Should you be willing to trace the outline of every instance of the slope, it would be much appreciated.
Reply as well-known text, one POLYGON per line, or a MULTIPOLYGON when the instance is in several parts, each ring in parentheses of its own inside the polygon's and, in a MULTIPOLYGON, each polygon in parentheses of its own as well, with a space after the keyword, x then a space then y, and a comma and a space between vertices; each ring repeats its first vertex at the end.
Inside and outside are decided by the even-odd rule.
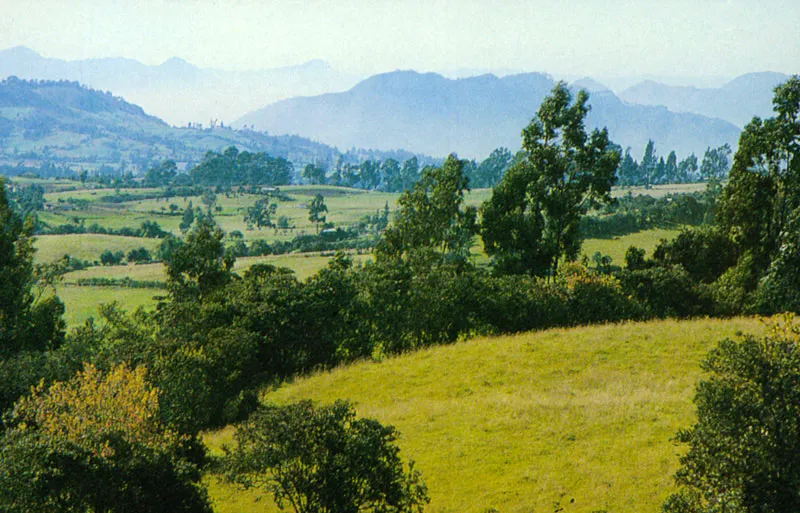
POLYGON ((672 111, 693 113, 723 119, 742 128, 753 116, 768 117, 772 115, 772 106, 771 102, 773 88, 789 78, 786 74, 770 72, 744 74, 717 88, 699 88, 682 86, 671 86, 652 81, 644 81, 621 92, 619 96, 625 101, 642 105, 664 106, 672 111))
MULTIPOLYGON (((550 330, 496 338, 479 338, 451 346, 434 348, 379 362, 365 362, 302 379, 264 394, 263 400, 281 403, 308 398, 328 403, 338 398, 353 400, 360 415, 373 417, 399 428, 404 459, 413 458, 423 472, 432 498, 428 512, 500 512, 561 511, 567 512, 616 511, 656 511, 673 486, 672 476, 678 465, 677 448, 670 440, 679 428, 692 423, 694 387, 700 377, 699 361, 720 339, 765 329, 756 319, 739 318, 726 320, 661 321, 550 330)), ((208 481, 219 512, 250 512, 277 511, 268 496, 256 501, 257 494, 238 492, 209 475, 208 481)), ((232 428, 206 435, 206 443, 216 451, 231 440, 232 428)))
MULTIPOLYGON (((404 148, 411 151, 439 155, 456 152, 463 157, 484 158, 495 148, 502 146, 515 150, 520 147, 520 133, 536 112, 542 99, 550 92, 555 82, 548 76, 532 72, 500 78, 490 75, 453 80, 434 73, 421 74, 413 71, 398 71, 372 76, 346 92, 283 100, 249 114, 234 122, 235 126, 251 126, 274 133, 296 133, 340 147, 363 146, 383 149, 404 148)), ((728 122, 692 114, 676 114, 662 107, 627 105, 599 84, 592 84, 591 88, 600 90, 589 99, 594 109, 588 123, 593 127, 608 126, 612 139, 624 147, 630 146, 636 154, 641 154, 649 138, 653 139, 659 148, 675 149, 679 154, 701 153, 709 146, 715 147, 727 143, 734 147, 740 130, 728 122)))

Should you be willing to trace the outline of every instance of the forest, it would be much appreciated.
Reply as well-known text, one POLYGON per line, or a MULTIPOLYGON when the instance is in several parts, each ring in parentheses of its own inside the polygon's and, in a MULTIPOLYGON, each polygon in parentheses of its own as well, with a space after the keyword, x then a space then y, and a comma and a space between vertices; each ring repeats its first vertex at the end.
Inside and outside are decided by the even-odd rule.
MULTIPOLYGON (((442 346, 459 347, 464 341, 559 328, 668 319, 725 318, 800 312, 800 81, 796 75, 774 90, 774 117, 750 121, 731 160, 731 147, 709 148, 703 158, 658 157, 652 140, 639 163, 609 138, 607 130, 585 130, 589 96, 557 83, 522 134, 522 150, 515 154, 501 148, 479 163, 450 154, 441 164, 420 166, 415 158, 334 165, 306 164, 300 175, 305 185, 347 187, 399 194, 395 213, 387 206, 355 228, 331 225, 321 192, 306 205, 313 234, 299 233, 272 244, 227 233, 219 223, 218 199, 249 188, 264 196, 241 216, 251 232, 293 230, 277 213, 294 172, 288 160, 229 148, 220 153, 209 151, 200 163, 182 174, 170 160, 152 168, 126 194, 145 194, 181 225, 177 237, 149 218, 137 227, 95 228, 80 222, 60 225, 45 221, 43 189, 0 187, 0 407, 0 511, 185 512, 217 510, 209 494, 209 474, 242 490, 259 490, 281 508, 301 512, 417 512, 436 499, 436 488, 425 483, 426 469, 398 445, 400 430, 358 414, 345 396, 327 405, 304 400, 282 404, 263 401, 264 394, 301 378, 370 361, 386 362, 442 346), (132 248, 127 261, 162 260, 166 275, 154 308, 127 309, 117 302, 104 305, 96 316, 68 330, 57 286, 58 275, 92 263, 35 264, 36 235, 100 232, 153 239, 155 250, 132 248), (617 264, 599 254, 591 261, 580 258, 583 239, 619 236, 662 226, 682 226, 676 237, 660 241, 651 253, 632 245, 617 264), (287 268, 262 262, 235 272, 236 258, 295 251, 336 252, 322 269, 303 280, 287 268), (611 196, 614 185, 643 186, 703 181, 704 191, 665 197, 611 196), (204 443, 204 435, 235 425, 230 445, 213 453, 204 443), (200 194, 203 206, 167 207, 167 202, 200 194), (471 188, 491 188, 481 205, 466 204, 471 188), (482 263, 470 257, 476 244, 485 253, 482 263), (353 250, 370 252, 371 259, 355 261, 353 250)), ((800 427, 795 413, 800 404, 799 327, 788 317, 767 334, 720 342, 704 359, 705 378, 695 391, 696 421, 673 434, 682 447, 674 489, 660 505, 665 512, 786 512, 800 508, 800 427)), ((111 266, 125 257, 108 250, 99 262, 111 266)))

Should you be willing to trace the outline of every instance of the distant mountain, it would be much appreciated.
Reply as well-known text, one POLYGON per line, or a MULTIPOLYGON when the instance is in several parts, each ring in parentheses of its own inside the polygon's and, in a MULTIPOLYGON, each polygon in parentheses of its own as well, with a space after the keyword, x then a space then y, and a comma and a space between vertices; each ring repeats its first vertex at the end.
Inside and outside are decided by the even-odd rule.
POLYGON ((312 95, 345 90, 355 84, 359 78, 336 71, 323 61, 313 60, 297 66, 251 71, 234 71, 200 68, 182 59, 174 57, 157 66, 149 66, 132 59, 108 58, 70 61, 43 57, 27 47, 16 47, 0 51, 0 79, 12 76, 31 79, 76 81, 96 89, 112 91, 116 94, 175 125, 185 125, 190 122, 207 124, 211 120, 231 120, 267 103, 298 95, 312 95))
POLYGON ((703 88, 671 86, 652 81, 645 81, 626 89, 619 94, 620 98, 627 102, 643 105, 658 105, 663 106, 674 112, 688 112, 723 119, 741 127, 750 121, 753 116, 768 117, 773 115, 771 100, 773 96, 773 90, 776 85, 787 80, 789 76, 781 73, 769 72, 744 74, 717 88, 703 88))
MULTIPOLYGON (((444 155, 450 152, 473 158, 482 158, 501 145, 516 151, 521 145, 521 131, 535 114, 542 100, 552 89, 554 82, 548 75, 533 73, 512 75, 501 78, 491 75, 452 80, 433 73, 420 74, 413 71, 399 71, 370 77, 346 92, 296 98, 280 101, 240 118, 233 126, 250 126, 273 133, 298 134, 342 148, 357 146, 385 149, 400 148, 433 155, 444 155)), ((740 129, 727 122, 694 114, 678 114, 661 107, 631 105, 621 101, 603 85, 585 78, 574 85, 594 91, 589 99, 593 109, 587 121, 592 126, 608 126, 611 138, 624 147, 630 146, 635 155, 642 155, 648 139, 653 139, 658 149, 664 152, 674 149, 681 155, 693 152, 700 154, 709 146, 715 147, 725 143, 735 146, 740 129)))
POLYGON ((156 117, 146 114, 143 109, 109 93, 100 92, 69 81, 29 81, 12 77, 0 82, 0 167, 7 170, 48 164, 91 171, 140 171, 169 157, 186 166, 199 161, 208 150, 221 150, 235 144, 240 150, 264 151, 275 157, 283 157, 294 163, 298 169, 307 162, 333 163, 341 154, 334 148, 295 136, 272 136, 250 130, 234 130, 229 127, 189 128, 175 128, 156 117))

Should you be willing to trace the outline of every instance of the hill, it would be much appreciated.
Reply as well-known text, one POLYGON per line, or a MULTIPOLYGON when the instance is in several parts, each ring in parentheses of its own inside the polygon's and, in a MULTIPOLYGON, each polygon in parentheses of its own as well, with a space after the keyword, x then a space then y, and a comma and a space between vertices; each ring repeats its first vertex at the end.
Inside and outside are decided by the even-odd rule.
MULTIPOLYGON (((754 319, 661 321, 552 330, 495 338, 479 338, 451 346, 430 349, 379 362, 365 362, 302 379, 265 394, 262 400, 282 403, 308 398, 327 403, 339 398, 353 401, 360 415, 372 417, 399 428, 404 459, 414 458, 428 485, 432 499, 428 512, 504 512, 556 511, 588 513, 594 511, 659 511, 661 503, 674 488, 672 476, 678 465, 677 448, 670 440, 679 428, 690 426, 694 416, 693 393, 701 374, 698 363, 719 340, 743 332, 761 332, 764 326, 754 319)), ((218 511, 247 513, 277 511, 269 497, 256 502, 255 495, 236 492, 208 476, 218 511)), ((205 436, 213 451, 231 440, 232 428, 205 436)))
MULTIPOLYGON (((218 151, 233 145, 241 150, 266 152, 275 157, 282 157, 294 163, 297 173, 308 162, 333 163, 342 154, 335 148, 297 136, 274 136, 248 129, 234 130, 226 126, 179 128, 170 126, 159 118, 149 115, 141 108, 107 92, 98 91, 70 81, 23 80, 11 77, 0 82, 0 173, 17 174, 30 167, 51 166, 100 172, 141 171, 165 159, 173 159, 185 168, 201 160, 208 150, 218 151)), ((409 152, 394 152, 389 155, 400 160, 411 157, 409 152)), ((372 158, 385 158, 385 152, 371 152, 372 158)), ((356 150, 346 158, 356 158, 361 153, 356 150)))
POLYGON ((231 120, 269 102, 297 95, 305 95, 344 90, 356 83, 357 77, 340 72, 322 60, 314 60, 295 66, 247 71, 232 71, 198 67, 178 57, 173 57, 158 65, 150 66, 132 59, 120 58, 108 58, 77 60, 66 60, 43 57, 27 47, 15 47, 0 51, 0 78, 11 76, 30 79, 76 81, 96 89, 110 90, 175 125, 186 125, 189 121, 206 123, 211 119, 231 120))
POLYGON ((739 127, 743 127, 754 116, 769 117, 773 114, 771 101, 773 88, 788 79, 788 75, 772 72, 762 72, 742 75, 717 88, 703 88, 672 86, 652 81, 645 81, 626 89, 618 95, 625 101, 642 105, 657 105, 664 106, 674 112, 685 112, 723 119, 739 127))
MULTIPOLYGON (((288 99, 274 103, 237 120, 233 126, 250 126, 273 133, 299 134, 340 147, 360 146, 384 149, 403 148, 416 152, 439 155, 455 151, 463 157, 483 158, 495 148, 502 146, 515 150, 521 145, 520 133, 537 111, 540 103, 553 87, 554 81, 547 75, 530 73, 499 77, 489 75, 453 80, 434 73, 421 74, 413 71, 398 71, 370 77, 346 92, 288 99)), ((635 154, 642 154, 648 139, 654 139, 658 148, 673 149, 682 155, 692 152, 700 154, 709 146, 715 147, 725 143, 736 145, 739 129, 727 122, 694 114, 676 114, 663 107, 631 105, 619 100, 610 90, 592 81, 590 87, 598 91, 589 99, 593 109, 588 121, 591 126, 608 126, 612 139, 624 147, 630 146, 635 154)))

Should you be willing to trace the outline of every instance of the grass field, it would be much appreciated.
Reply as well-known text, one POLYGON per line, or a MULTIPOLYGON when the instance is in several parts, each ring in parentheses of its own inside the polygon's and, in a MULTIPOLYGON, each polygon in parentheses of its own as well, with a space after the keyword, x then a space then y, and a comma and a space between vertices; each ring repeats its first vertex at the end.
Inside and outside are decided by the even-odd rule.
POLYGON ((67 284, 57 286, 57 294, 64 303, 66 308, 64 318, 69 329, 81 324, 90 317, 98 319, 98 309, 101 304, 108 304, 117 301, 122 309, 131 312, 140 307, 152 307, 155 303, 153 296, 164 295, 164 291, 156 289, 113 287, 86 287, 67 284))
POLYGON ((661 239, 665 239, 669 240, 676 237, 680 232, 680 230, 652 229, 610 239, 588 239, 584 241, 581 252, 590 259, 597 252, 610 256, 614 265, 624 266, 625 261, 624 259, 627 249, 631 246, 635 246, 646 250, 646 257, 652 257, 653 251, 661 239))
MULTIPOLYGON (((263 401, 284 403, 308 398, 325 403, 344 398, 354 402, 359 413, 398 427, 403 458, 413 458, 426 479, 432 500, 427 512, 477 513, 496 510, 502 513, 660 511, 661 503, 672 490, 680 449, 670 441, 680 427, 688 427, 694 419, 693 393, 701 373, 698 364, 718 340, 745 332, 761 332, 765 328, 755 319, 741 318, 726 320, 661 321, 551 330, 505 337, 475 339, 450 346, 430 349, 379 362, 364 362, 305 378, 264 393, 263 401)), ((217 512, 225 513, 278 512, 270 497, 242 491, 221 483, 216 476, 206 476, 217 512)), ((205 441, 215 455, 232 439, 232 427, 205 435, 205 441)))
POLYGON ((67 235, 45 235, 37 236, 34 244, 36 248, 35 259, 37 263, 46 263, 58 260, 66 254, 82 260, 99 261, 101 253, 108 248, 114 251, 122 251, 127 254, 130 250, 144 247, 152 251, 160 244, 160 240, 134 237, 129 237, 95 234, 69 234, 67 235))
MULTIPOLYGON (((150 307, 155 305, 154 296, 164 295, 165 291, 157 289, 139 289, 116 287, 76 286, 77 281, 82 278, 101 278, 120 279, 126 277, 139 281, 166 281, 166 276, 162 263, 139 265, 99 266, 67 273, 63 277, 63 283, 59 285, 57 293, 66 306, 65 320, 70 328, 83 323, 89 317, 97 317, 97 310, 100 304, 117 300, 123 309, 132 311, 141 306, 150 307)), ((331 257, 316 254, 285 255, 241 258, 236 261, 233 271, 241 274, 258 262, 292 269, 300 280, 305 280, 324 267, 331 257)), ((353 254, 354 265, 361 265, 372 256, 353 254)))

